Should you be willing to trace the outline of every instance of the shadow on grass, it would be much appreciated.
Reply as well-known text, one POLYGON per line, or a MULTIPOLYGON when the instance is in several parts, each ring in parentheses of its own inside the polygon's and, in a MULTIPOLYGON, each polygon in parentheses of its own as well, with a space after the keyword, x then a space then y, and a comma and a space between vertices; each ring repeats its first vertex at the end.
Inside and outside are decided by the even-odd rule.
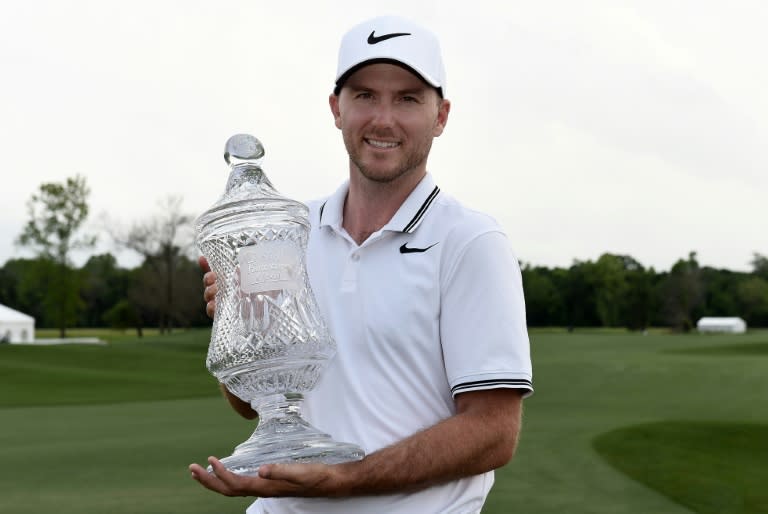
POLYGON ((765 486, 768 481, 768 425, 731 423, 672 421, 625 427, 602 434, 593 441, 594 448, 610 465, 636 480, 700 514, 751 514, 768 513, 768 491, 765 486))
POLYGON ((739 343, 715 346, 665 350, 664 353, 692 355, 733 356, 763 356, 768 357, 768 341, 764 342, 752 343, 739 343))

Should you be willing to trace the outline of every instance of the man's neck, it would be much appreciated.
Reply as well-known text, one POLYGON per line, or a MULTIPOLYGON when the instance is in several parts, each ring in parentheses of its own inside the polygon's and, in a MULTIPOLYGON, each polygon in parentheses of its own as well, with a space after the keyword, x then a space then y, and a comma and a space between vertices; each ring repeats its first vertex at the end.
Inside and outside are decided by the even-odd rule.
POLYGON ((372 234, 379 230, 388 223, 426 174, 426 170, 415 173, 409 173, 391 182, 385 183, 371 181, 365 178, 354 169, 350 175, 349 190, 346 197, 343 210, 343 227, 356 243, 360 245, 372 234))

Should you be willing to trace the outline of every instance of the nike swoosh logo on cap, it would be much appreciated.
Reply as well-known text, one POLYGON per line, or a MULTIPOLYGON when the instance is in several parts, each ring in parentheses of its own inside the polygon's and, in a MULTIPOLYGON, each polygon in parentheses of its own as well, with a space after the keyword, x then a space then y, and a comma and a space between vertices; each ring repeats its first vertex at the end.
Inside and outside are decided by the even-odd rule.
POLYGON ((407 243, 404 243, 399 249, 400 253, 404 254, 409 253, 420 253, 425 252, 437 244, 438 243, 435 243, 425 248, 419 248, 407 247, 407 243))
POLYGON ((398 37, 407 36, 412 34, 410 33, 392 33, 379 36, 375 36, 375 31, 376 30, 372 31, 367 40, 368 44, 373 45, 386 40, 398 37))

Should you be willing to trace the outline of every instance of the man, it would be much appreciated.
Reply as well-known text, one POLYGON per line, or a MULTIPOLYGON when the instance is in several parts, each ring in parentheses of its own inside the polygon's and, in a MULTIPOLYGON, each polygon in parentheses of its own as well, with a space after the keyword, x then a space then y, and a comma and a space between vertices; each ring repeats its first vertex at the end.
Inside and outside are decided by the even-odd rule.
MULTIPOLYGON (((226 495, 260 496, 247 513, 479 513, 493 481, 493 470, 509 462, 515 450, 521 423, 522 398, 532 391, 530 359, 520 272, 505 235, 492 218, 466 208, 438 189, 426 167, 432 140, 444 131, 450 110, 439 44, 433 34, 405 19, 386 17, 369 20, 351 29, 342 39, 335 90, 328 98, 336 127, 340 129, 349 157, 349 180, 326 200, 310 204, 311 232, 306 256, 311 285, 338 346, 337 353, 304 403, 306 419, 337 440, 357 443, 367 452, 364 460, 340 464, 276 464, 261 466, 257 478, 232 475, 214 458, 209 459, 215 475, 193 463, 191 475, 205 487, 226 495)), ((209 316, 214 310, 215 278, 209 271, 204 278, 209 316)), ((255 416, 248 405, 229 394, 230 403, 245 417, 255 416)))

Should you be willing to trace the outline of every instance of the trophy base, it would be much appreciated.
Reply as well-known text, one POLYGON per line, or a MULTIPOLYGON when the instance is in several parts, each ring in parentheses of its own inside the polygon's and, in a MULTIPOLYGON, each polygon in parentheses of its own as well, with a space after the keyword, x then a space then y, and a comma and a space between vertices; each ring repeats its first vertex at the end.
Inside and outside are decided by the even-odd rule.
MULTIPOLYGON (((331 464, 360 460, 365 456, 363 450, 354 444, 334 441, 329 435, 316 429, 299 416, 298 405, 301 401, 301 395, 291 395, 290 400, 281 394, 276 402, 272 396, 268 402, 258 402, 259 424, 250 438, 236 447, 233 454, 220 460, 229 471, 240 475, 253 476, 257 475, 259 466, 274 463, 306 463, 313 462, 331 464)), ((212 472, 210 465, 207 471, 212 472)))

